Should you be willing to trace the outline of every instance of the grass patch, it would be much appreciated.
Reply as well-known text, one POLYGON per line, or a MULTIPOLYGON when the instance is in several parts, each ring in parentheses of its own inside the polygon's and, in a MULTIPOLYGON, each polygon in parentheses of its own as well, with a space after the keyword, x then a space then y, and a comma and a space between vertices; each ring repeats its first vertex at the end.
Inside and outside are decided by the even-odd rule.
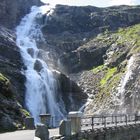
POLYGON ((115 68, 108 68, 106 73, 102 79, 101 79, 100 83, 101 87, 105 85, 112 76, 113 78, 113 76, 117 71, 117 67, 113 67, 115 68))
POLYGON ((103 70, 104 65, 101 65, 97 67, 92 69, 93 73, 96 74, 102 70, 103 70))
POLYGON ((137 53, 140 52, 140 48, 139 50, 140 46, 140 24, 138 24, 133 26, 123 29, 125 28, 121 28, 113 35, 118 36, 117 44, 118 43, 123 44, 127 44, 128 42, 132 44, 133 45, 128 45, 133 49, 132 51, 133 53, 137 53), (134 47, 135 46, 137 47, 134 47))
POLYGON ((100 88, 100 92, 96 95, 95 100, 95 102, 100 104, 102 102, 110 98, 111 95, 114 91, 115 93, 116 88, 118 85, 120 81, 123 74, 121 71, 120 73, 116 73, 115 75, 115 72, 111 79, 107 82, 103 84, 105 85, 104 86, 100 88))

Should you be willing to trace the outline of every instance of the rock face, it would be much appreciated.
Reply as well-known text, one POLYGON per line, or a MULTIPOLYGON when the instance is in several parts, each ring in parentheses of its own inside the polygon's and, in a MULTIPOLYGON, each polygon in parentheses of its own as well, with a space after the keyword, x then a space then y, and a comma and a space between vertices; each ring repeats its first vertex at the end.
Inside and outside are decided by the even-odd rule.
POLYGON ((9 30, 1 26, 0 29, 0 72, 6 76, 11 82, 13 86, 13 91, 14 89, 17 98, 19 102, 23 104, 24 102, 24 98, 23 100, 24 94, 24 86, 25 78, 23 74, 22 75, 21 70, 24 66, 20 54, 18 47, 16 45, 15 39, 15 34, 9 30))
MULTIPOLYGON (((18 48, 16 45, 15 40, 15 36, 13 32, 1 26, 0 27, 0 73, 2 73, 0 76, 0 103, 1 101, 0 110, 0 123, 1 129, 0 131, 3 131, 14 130, 18 128, 18 125, 16 124, 20 124, 23 122, 22 106, 20 105, 24 105, 24 94, 25 90, 24 86, 25 78, 23 74, 21 73, 21 69, 22 69, 24 65, 23 64, 18 48)), ((20 127, 22 126, 21 124, 20 127)))
MULTIPOLYGON (((140 108, 139 101, 140 98, 139 93, 139 72, 140 74, 139 64, 140 42, 139 43, 140 36, 139 31, 140 33, 140 24, 125 28, 127 29, 120 29, 117 31, 113 33, 108 33, 108 37, 110 37, 114 38, 115 42, 109 46, 107 50, 105 55, 103 56, 104 60, 102 65, 95 67, 88 71, 84 71, 83 73, 77 74, 73 74, 72 76, 78 84, 82 88, 88 93, 90 99, 91 99, 85 110, 86 113, 122 113, 122 111, 126 113, 134 113, 139 112, 140 108)), ((100 36, 100 41, 106 39, 107 39, 107 33, 105 36, 104 34, 94 38, 94 40, 98 40, 100 36)))
POLYGON ((12 88, 13 85, 11 83, 8 79, 1 74, 0 75, 0 104, 1 102, 0 107, 0 132, 6 131, 10 131, 15 130, 19 128, 22 128, 23 118, 25 117, 22 111, 22 108, 15 98, 14 91, 12 88))
POLYGON ((0 24, 3 25, 8 28, 12 28, 12 29, 16 27, 16 25, 20 22, 21 18, 29 12, 32 5, 41 5, 41 4, 40 0, 11 0, 13 1, 9 0, 1 0, 0 5, 0 24))
POLYGON ((68 73, 76 72, 79 71, 91 68, 95 66, 99 65, 103 63, 103 59, 101 57, 105 54, 108 47, 103 45, 105 45, 104 43, 100 44, 97 42, 92 43, 87 43, 89 40, 101 33, 109 31, 114 31, 121 27, 125 27, 136 24, 140 22, 140 16, 139 14, 140 10, 140 6, 123 6, 104 8, 100 8, 89 6, 85 7, 81 7, 67 6, 57 5, 53 13, 51 16, 47 18, 47 22, 43 24, 45 25, 44 26, 42 30, 45 36, 48 43, 57 54, 57 60, 61 63, 60 67, 68 73), (80 47, 84 45, 88 47, 80 47), (101 45, 103 46, 98 48, 98 46, 102 46, 101 45))
POLYGON ((16 36, 14 32, 9 29, 14 29, 20 21, 22 17, 30 11, 30 7, 33 5, 39 5, 41 4, 39 0, 11 0, 13 1, 7 0, 2 0, 0 3, 0 132, 7 131, 15 130, 23 127, 23 121, 24 117, 30 115, 27 111, 23 109, 24 103, 25 89, 24 85, 25 81, 25 77, 23 73, 21 72, 24 67, 20 53, 18 48, 16 45, 16 36))
POLYGON ((55 63, 61 71, 69 75, 84 91, 84 92, 88 93, 90 99, 89 105, 85 108, 85 113, 120 113, 122 106, 126 113, 134 113, 140 110, 140 106, 138 102, 139 98, 139 88, 138 86, 139 82, 138 78, 139 72, 139 68, 137 67, 139 62, 139 58, 138 58, 140 50, 139 48, 140 44, 139 39, 140 41, 140 15, 138 14, 140 10, 140 6, 123 6, 104 8, 90 7, 92 6, 82 7, 76 7, 57 5, 52 14, 47 19, 47 23, 44 22, 44 26, 42 30, 47 41, 46 48, 49 48, 52 52, 51 57, 56 59, 55 63), (131 67, 132 70, 127 70, 131 56, 135 59, 131 67), (130 75, 128 74, 133 73, 130 75))
POLYGON ((82 89, 73 81, 68 77, 62 73, 58 72, 54 71, 56 72, 53 72, 54 75, 57 80, 59 86, 58 87, 57 93, 61 93, 60 94, 59 96, 62 97, 62 101, 63 100, 66 111, 69 112, 72 110, 72 111, 76 111, 80 109, 79 108, 86 102, 87 97, 88 97, 86 93, 84 93, 82 89))

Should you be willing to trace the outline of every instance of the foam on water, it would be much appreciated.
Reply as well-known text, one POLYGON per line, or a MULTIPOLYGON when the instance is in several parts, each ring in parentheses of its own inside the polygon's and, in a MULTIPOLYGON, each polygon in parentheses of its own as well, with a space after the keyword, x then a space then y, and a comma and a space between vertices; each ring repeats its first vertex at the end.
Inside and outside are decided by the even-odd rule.
POLYGON ((17 39, 17 45, 20 49, 21 55, 23 59, 24 65, 28 68, 24 71, 26 78, 26 85, 25 83, 26 89, 26 95, 25 99, 26 105, 29 110, 34 118, 36 123, 40 122, 39 116, 40 114, 49 113, 53 116, 56 116, 62 119, 64 117, 63 112, 65 112, 65 108, 56 101, 57 92, 56 94, 56 87, 57 85, 52 73, 49 69, 46 63, 38 57, 39 50, 37 46, 37 42, 35 41, 40 40, 45 41, 42 34, 41 30, 41 26, 37 23, 36 18, 47 12, 49 13, 47 14, 51 14, 52 10, 51 11, 52 7, 47 5, 47 6, 36 7, 32 7, 31 12, 23 18, 20 24, 16 29, 17 39), (41 70, 39 72, 35 69, 35 65, 37 61, 39 62, 41 66, 41 70), (29 53, 29 50, 32 50, 32 53, 29 53))

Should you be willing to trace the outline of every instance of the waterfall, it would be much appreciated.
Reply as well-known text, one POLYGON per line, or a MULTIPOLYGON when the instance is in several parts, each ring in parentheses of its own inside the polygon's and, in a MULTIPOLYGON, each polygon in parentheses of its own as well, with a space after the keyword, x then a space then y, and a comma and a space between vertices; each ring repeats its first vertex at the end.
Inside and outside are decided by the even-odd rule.
POLYGON ((56 99, 57 94, 56 91, 57 85, 55 80, 51 71, 48 67, 45 61, 44 61, 38 57, 39 51, 38 47, 37 46, 37 41, 42 40, 40 41, 45 41, 45 40, 41 31, 41 26, 38 24, 36 19, 42 15, 48 10, 49 15, 51 11, 49 6, 43 6, 39 7, 33 6, 30 13, 23 18, 19 26, 17 26, 16 30, 17 38, 16 43, 17 41, 17 46, 19 47, 21 55, 23 59, 24 65, 26 66, 26 70, 24 70, 25 75, 26 77, 26 81, 25 85, 26 89, 25 102, 27 107, 34 118, 35 122, 35 124, 40 122, 39 116, 40 114, 49 113, 53 116, 59 117, 60 119, 64 118, 64 114, 65 110, 63 104, 58 103, 56 99), (36 68, 37 63, 39 65, 39 69, 36 68))
POLYGON ((132 75, 132 68, 134 61, 134 56, 131 56, 131 57, 128 62, 127 67, 126 74, 125 72, 124 78, 123 76, 117 90, 118 92, 115 96, 114 102, 118 101, 117 102, 116 106, 117 105, 119 105, 119 107, 118 111, 121 113, 126 113, 127 111, 126 110, 127 108, 125 106, 125 89, 127 85, 127 84, 129 81, 132 75))

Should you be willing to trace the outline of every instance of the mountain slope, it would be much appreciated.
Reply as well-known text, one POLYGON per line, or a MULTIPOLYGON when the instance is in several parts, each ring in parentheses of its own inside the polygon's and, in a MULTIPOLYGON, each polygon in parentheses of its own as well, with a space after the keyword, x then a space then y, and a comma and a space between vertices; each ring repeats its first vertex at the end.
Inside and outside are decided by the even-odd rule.
MULTIPOLYGON (((89 6, 83 7, 67 6, 57 5, 52 14, 52 15, 44 20, 44 26, 42 29, 43 32, 47 42, 48 42, 48 49, 50 48, 54 51, 50 54, 55 53, 54 55, 55 59, 60 61, 54 63, 59 65, 61 62, 60 69, 61 69, 67 73, 71 73, 92 68, 92 66, 98 65, 102 64, 103 60, 102 61, 101 56, 105 54, 107 49, 107 45, 106 47, 99 47, 101 48, 96 47, 96 52, 97 56, 95 56, 94 50, 86 49, 84 48, 79 50, 80 47, 94 37, 95 37, 100 33, 101 33, 109 31, 114 31, 121 27, 127 27, 133 25, 134 25, 140 22, 140 16, 139 14, 140 10, 140 6, 120 6, 104 8, 100 8, 89 6), (90 63, 87 62, 90 61, 90 63)), ((96 41, 95 45, 98 44, 96 41)))
MULTIPOLYGON (((140 73, 139 65, 140 61, 139 57, 140 49, 140 24, 140 6, 123 6, 104 8, 99 8, 90 6, 84 7, 65 6, 57 5, 52 14, 48 18, 45 14, 36 20, 41 24, 43 33, 47 43, 38 42, 38 46, 40 50, 40 55, 48 64, 48 60, 51 64, 49 66, 61 71, 61 73, 53 72, 56 77, 59 85, 58 92, 62 97, 66 106, 66 110, 69 111, 76 108, 77 110, 85 101, 87 97, 86 92, 89 97, 88 104, 85 109, 85 113, 105 113, 109 108, 111 112, 119 113, 122 112, 134 113, 140 109, 139 100, 139 71, 140 73), (123 111, 119 109, 123 107, 123 111)), ((35 0, 31 0, 31 5, 26 1, 25 6, 21 0, 14 0, 9 10, 9 6, 12 1, 3 0, 0 6, 4 10, 0 10, 0 25, 0 51, 0 89, 1 87, 0 96, 0 124, 2 131, 6 130, 14 130, 22 125, 23 119, 28 113, 23 109, 24 103, 25 89, 24 85, 26 80, 22 71, 26 68, 23 63, 20 53, 15 41, 16 39, 15 32, 6 28, 15 28, 23 15, 28 12, 30 6, 39 3, 35 0), (5 123, 7 127, 4 129, 5 123), (25 10, 20 10, 20 8, 25 10)), ((38 62, 36 68, 41 68, 38 62)))
POLYGON ((101 113, 106 112, 108 106, 111 112, 121 112, 119 108, 123 107, 122 112, 134 113, 139 110, 139 85, 139 66, 138 68, 139 60, 139 55, 140 25, 137 23, 140 23, 139 10, 140 12, 140 6, 123 6, 104 8, 100 8, 88 6, 86 7, 81 7, 67 6, 57 5, 52 14, 47 20, 42 29, 47 41, 46 48, 50 49, 52 53, 50 54, 52 58, 54 58, 58 61, 53 63, 62 71, 70 75, 71 78, 76 81, 85 92, 88 93, 89 97, 91 100, 85 111, 87 113, 99 112, 101 113))
MULTIPOLYGON (((124 28, 120 28, 117 32, 113 32, 115 33, 109 32, 98 36, 89 42, 92 44, 93 43, 94 45, 95 41, 97 41, 99 46, 97 47, 100 47, 100 42, 104 42, 104 45, 109 43, 107 42, 115 39, 114 43, 109 46, 107 50, 105 55, 103 57, 104 60, 102 65, 95 67, 89 71, 83 72, 80 76, 79 80, 77 81, 81 86, 83 88, 87 91, 91 100, 86 108, 85 112, 88 113, 115 113, 113 112, 119 113, 123 112, 124 113, 134 113, 138 111, 139 111, 140 107, 139 101, 140 97, 139 92, 139 76, 140 70, 139 66, 140 58, 139 59, 140 51, 140 24, 123 29, 124 28)), ((94 48, 91 44, 91 48, 93 49, 94 48)), ((85 44, 84 47, 86 46, 85 44)))

